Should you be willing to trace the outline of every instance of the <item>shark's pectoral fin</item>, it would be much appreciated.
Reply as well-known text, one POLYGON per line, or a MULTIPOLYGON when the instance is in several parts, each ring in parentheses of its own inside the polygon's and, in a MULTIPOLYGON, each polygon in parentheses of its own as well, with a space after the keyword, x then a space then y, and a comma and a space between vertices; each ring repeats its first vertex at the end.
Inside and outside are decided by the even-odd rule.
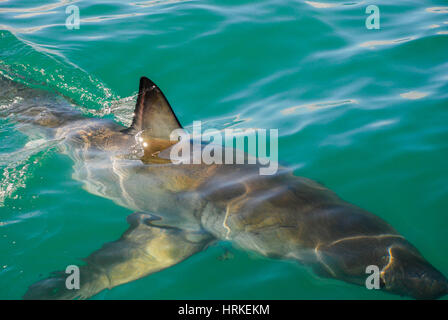
POLYGON ((142 77, 140 80, 139 92, 132 125, 124 131, 133 135, 144 130, 146 135, 156 138, 165 139, 169 140, 169 136, 173 130, 181 128, 181 126, 178 120, 166 98, 158 86, 146 77, 142 77))
POLYGON ((24 296, 25 299, 63 299, 88 298, 107 288, 111 288, 143 277, 152 273, 165 269, 182 261, 205 248, 213 241, 213 237, 207 233, 187 231, 177 228, 154 224, 161 221, 155 216, 142 213, 134 213, 128 217, 129 228, 119 240, 108 243, 85 259, 87 264, 80 267, 80 289, 68 290, 65 286, 65 280, 70 275, 60 272, 47 279, 42 280, 32 285, 24 296))

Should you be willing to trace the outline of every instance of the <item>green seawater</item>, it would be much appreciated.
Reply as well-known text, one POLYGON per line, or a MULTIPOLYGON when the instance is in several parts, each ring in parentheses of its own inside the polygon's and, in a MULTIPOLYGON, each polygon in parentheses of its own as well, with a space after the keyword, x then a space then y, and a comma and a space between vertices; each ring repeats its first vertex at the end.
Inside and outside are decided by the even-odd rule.
MULTIPOLYGON (((220 130, 226 127, 279 129, 279 162, 296 168, 295 174, 313 179, 325 185, 347 200, 385 219, 418 248, 432 265, 448 275, 448 7, 446 1, 356 1, 209 0, 97 1, 11 0, 0 2, 0 72, 3 76, 31 87, 42 89, 63 97, 90 117, 106 117, 127 125, 131 121, 140 76, 146 75, 156 82, 168 98, 182 124, 189 126, 196 120, 208 121, 220 130), (380 30, 370 30, 365 27, 366 7, 372 3, 380 8, 380 30), (80 7, 80 29, 66 29, 66 8, 72 4, 80 7)), ((72 161, 47 144, 30 150, 30 140, 7 118, 0 119, 0 299, 19 299, 31 284, 70 264, 82 264, 81 260, 104 243, 117 239, 127 229, 126 216, 133 212, 83 190, 82 184, 72 179, 72 161)), ((233 247, 231 243, 221 242, 175 266, 142 279, 99 293, 94 299, 402 299, 394 295, 316 276, 307 268, 292 262, 265 258, 233 247)), ((8 108, 8 101, 0 100, 0 110, 8 108)))

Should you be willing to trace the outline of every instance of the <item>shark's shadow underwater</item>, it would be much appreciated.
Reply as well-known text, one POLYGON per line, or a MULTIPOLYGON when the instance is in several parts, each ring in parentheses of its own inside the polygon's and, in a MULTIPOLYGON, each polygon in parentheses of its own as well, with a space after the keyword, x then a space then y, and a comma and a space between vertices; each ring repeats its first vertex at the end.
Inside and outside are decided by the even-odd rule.
POLYGON ((37 104, 12 111, 16 119, 45 134, 61 141, 61 150, 74 160, 74 178, 82 181, 89 192, 111 199, 118 204, 136 211, 128 217, 129 228, 119 240, 108 243, 85 259, 86 264, 80 267, 80 290, 68 290, 65 285, 66 273, 59 272, 30 286, 23 298, 30 299, 61 299, 88 298, 105 289, 135 280, 177 264, 221 239, 227 239, 244 249, 255 251, 265 256, 293 260, 310 265, 317 274, 365 286, 367 266, 374 265, 379 267, 381 288, 392 293, 423 299, 438 298, 448 293, 448 282, 444 275, 427 262, 414 246, 382 219, 341 199, 333 192, 311 180, 296 176, 282 167, 276 175, 262 176, 258 174, 258 165, 172 164, 168 153, 176 142, 168 140, 170 133, 181 126, 161 90, 148 78, 143 77, 140 81, 139 95, 131 128, 125 128, 109 120, 86 118, 73 110, 37 104), (137 146, 136 133, 144 143, 142 149, 137 146))

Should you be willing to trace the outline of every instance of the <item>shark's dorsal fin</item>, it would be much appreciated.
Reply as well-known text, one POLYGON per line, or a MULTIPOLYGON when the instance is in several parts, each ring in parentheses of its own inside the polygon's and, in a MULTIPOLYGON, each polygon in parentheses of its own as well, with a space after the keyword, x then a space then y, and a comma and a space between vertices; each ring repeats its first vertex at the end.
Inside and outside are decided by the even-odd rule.
POLYGON ((123 131, 130 134, 135 134, 140 131, 144 130, 146 134, 155 138, 168 139, 172 131, 181 127, 179 122, 170 105, 162 92, 156 84, 146 77, 141 77, 140 82, 137 103, 135 108, 133 121, 131 126, 123 131))

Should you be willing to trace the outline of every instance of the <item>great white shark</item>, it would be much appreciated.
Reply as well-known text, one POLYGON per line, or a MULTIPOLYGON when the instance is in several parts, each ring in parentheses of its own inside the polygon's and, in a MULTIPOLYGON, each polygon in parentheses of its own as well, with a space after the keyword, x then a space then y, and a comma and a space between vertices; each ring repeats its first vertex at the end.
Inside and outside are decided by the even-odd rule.
POLYGON ((80 289, 68 290, 65 283, 67 275, 63 271, 54 273, 50 277, 32 284, 24 295, 24 299, 61 299, 88 298, 104 290, 141 278, 179 263, 221 239, 230 240, 241 248, 254 251, 264 256, 292 260, 308 265, 320 276, 333 278, 360 285, 365 285, 367 267, 373 265, 380 269, 380 288, 392 293, 420 299, 436 299, 448 293, 448 282, 444 275, 431 265, 417 249, 384 220, 340 198, 333 192, 322 185, 303 177, 294 176, 290 170, 282 168, 273 176, 259 175, 258 165, 224 164, 173 164, 168 154, 177 142, 170 140, 170 133, 181 125, 166 98, 157 85, 147 78, 142 76, 132 125, 127 129, 111 120, 84 117, 72 108, 51 105, 36 101, 11 109, 12 118, 25 124, 23 130, 30 132, 38 128, 42 134, 61 141, 61 150, 74 160, 74 178, 82 181, 88 191, 136 211, 127 218, 130 227, 118 240, 108 243, 88 256, 80 270, 80 289), (137 135, 144 145, 138 144, 137 135))

